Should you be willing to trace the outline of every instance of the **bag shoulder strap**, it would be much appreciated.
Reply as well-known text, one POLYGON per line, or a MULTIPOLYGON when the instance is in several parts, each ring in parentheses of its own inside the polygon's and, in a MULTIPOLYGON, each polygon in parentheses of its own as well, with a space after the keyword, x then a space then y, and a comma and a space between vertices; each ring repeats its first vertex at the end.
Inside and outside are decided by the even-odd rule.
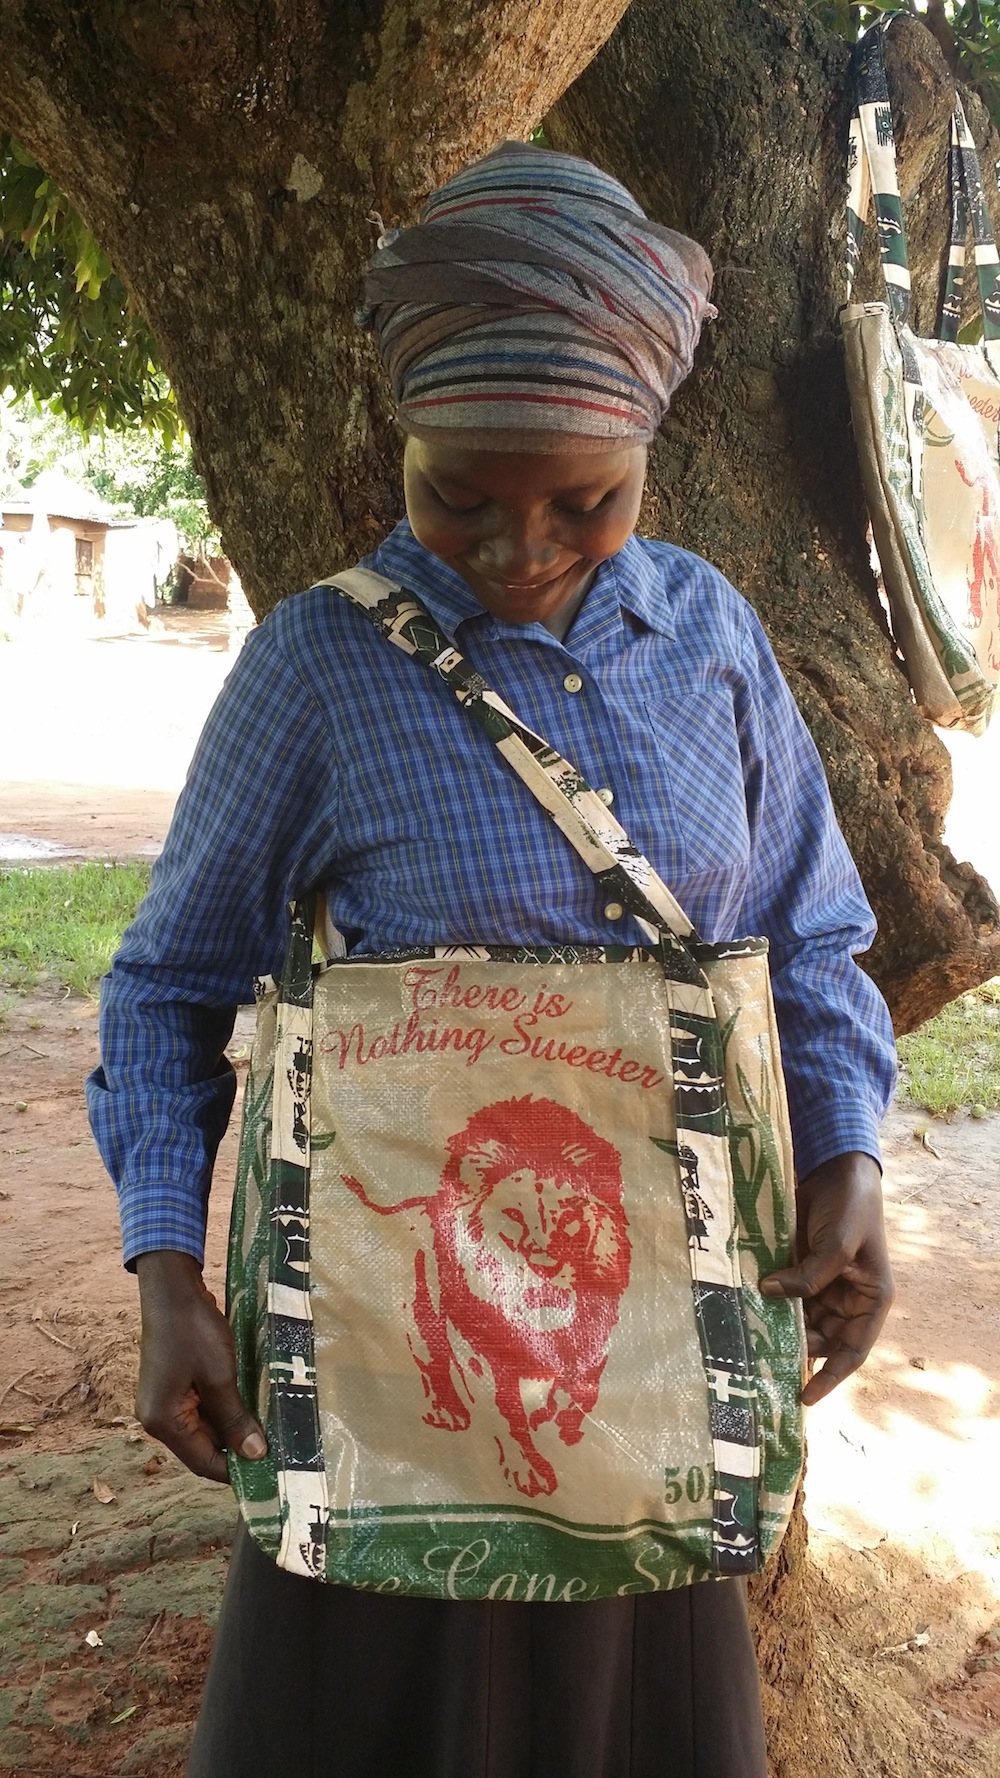
MULTIPOLYGON (((851 298, 870 204, 874 201, 881 267, 891 313, 898 322, 908 322, 911 300, 911 284, 904 219, 900 197, 891 110, 884 56, 885 37, 893 19, 902 14, 884 13, 859 39, 852 56, 853 109, 848 148, 847 239, 847 301, 851 298)), ((957 93, 950 126, 949 173, 951 216, 948 268, 939 316, 938 337, 943 341, 955 341, 960 321, 967 235, 971 215, 985 339, 1000 339, 1000 263, 985 199, 977 152, 957 93)))
POLYGON ((975 261, 983 321, 983 333, 986 340, 1000 339, 1000 260, 986 203, 977 150, 967 123, 961 100, 957 97, 950 124, 949 177, 951 200, 951 224, 948 262, 937 337, 951 343, 957 340, 961 316, 967 234, 971 216, 975 261))
POLYGON ((388 641, 442 679, 470 718, 481 728, 573 846, 611 900, 633 914, 653 941, 667 940, 677 950, 699 941, 699 935, 673 895, 579 771, 515 714, 441 630, 419 599, 396 583, 367 569, 356 568, 319 581, 356 604, 388 641))

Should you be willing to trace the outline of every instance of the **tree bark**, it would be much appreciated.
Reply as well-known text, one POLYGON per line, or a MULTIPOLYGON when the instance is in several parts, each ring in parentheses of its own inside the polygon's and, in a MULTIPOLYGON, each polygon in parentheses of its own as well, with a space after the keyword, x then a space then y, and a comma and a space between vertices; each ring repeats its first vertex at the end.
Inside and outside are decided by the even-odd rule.
MULTIPOLYGON (((823 757, 845 833, 878 917, 880 935, 865 961, 889 1000, 898 1031, 910 1030, 956 994, 1000 971, 997 901, 971 866, 957 863, 940 839, 952 788, 948 752, 914 706, 879 603, 866 545, 866 520, 835 320, 844 289, 848 45, 829 36, 797 0, 731 0, 724 9, 689 0, 635 0, 613 38, 546 120, 552 146, 591 155, 629 184, 653 215, 701 239, 715 260, 718 314, 654 449, 646 528, 702 553, 722 568, 759 611, 823 757)), ((889 34, 888 54, 919 331, 932 332, 947 232, 946 147, 953 86, 938 44, 916 19, 902 19, 889 34)), ((877 261, 868 253, 859 297, 879 297, 877 261)), ((973 97, 972 124, 983 135, 986 115, 973 97)))

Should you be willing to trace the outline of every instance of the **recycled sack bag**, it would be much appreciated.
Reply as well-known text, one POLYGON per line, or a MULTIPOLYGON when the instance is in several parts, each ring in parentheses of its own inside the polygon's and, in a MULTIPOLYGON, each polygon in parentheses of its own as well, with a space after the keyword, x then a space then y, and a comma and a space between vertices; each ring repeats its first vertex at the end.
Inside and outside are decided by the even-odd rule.
POLYGON ((991 718, 1000 672, 1000 269, 982 186, 975 146, 957 97, 951 123, 950 171, 952 220, 948 270, 936 339, 919 339, 909 327, 910 279, 884 59, 884 39, 891 15, 872 26, 857 44, 853 64, 855 104, 849 146, 847 305, 841 315, 851 405, 867 502, 895 634, 917 704, 934 723, 982 734, 991 718), (850 299, 872 191, 888 303, 851 304, 850 299), (970 213, 983 321, 982 345, 957 344, 970 213))
POLYGON ((268 1431, 269 1455, 258 1463, 228 1458, 242 1513, 256 1543, 289 1572, 378 1591, 445 1598, 576 1601, 755 1571, 783 1534, 801 1467, 804 1330, 800 1303, 761 1296, 759 1277, 790 1262, 794 1247, 792 1153, 764 939, 706 945, 593 790, 490 691, 410 593, 363 569, 326 583, 358 602, 392 642, 443 678, 583 855, 608 898, 608 917, 632 910, 654 940, 648 948, 460 946, 312 964, 313 906, 297 905, 282 981, 263 984, 247 1081, 227 1289, 241 1391, 268 1431))

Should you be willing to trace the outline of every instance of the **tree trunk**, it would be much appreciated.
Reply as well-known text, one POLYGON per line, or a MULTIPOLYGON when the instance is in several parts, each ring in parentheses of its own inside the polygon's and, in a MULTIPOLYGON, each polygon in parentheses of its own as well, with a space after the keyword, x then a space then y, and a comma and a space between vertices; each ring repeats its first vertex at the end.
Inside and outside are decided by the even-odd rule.
MULTIPOLYGON (((996 901, 970 866, 958 866, 940 840, 951 787, 948 753, 913 704, 878 601, 865 540, 866 524, 835 319, 843 295, 848 45, 828 36, 796 0, 733 0, 723 9, 693 1, 635 0, 614 37, 546 121, 552 145, 594 156, 624 180, 654 215, 697 236, 714 257, 719 318, 700 350, 697 372, 680 394, 654 453, 648 528, 700 552, 721 567, 757 607, 823 756, 839 815, 879 919, 879 938, 866 961, 889 1000, 899 1030, 909 1030, 962 990, 1000 971, 996 901)), ((888 53, 910 237, 918 331, 932 332, 947 234, 945 154, 953 88, 939 46, 917 20, 901 20, 890 33, 888 53)), ((880 296, 873 253, 860 295, 880 296)), ((983 108, 972 102, 973 127, 982 133, 983 108)))

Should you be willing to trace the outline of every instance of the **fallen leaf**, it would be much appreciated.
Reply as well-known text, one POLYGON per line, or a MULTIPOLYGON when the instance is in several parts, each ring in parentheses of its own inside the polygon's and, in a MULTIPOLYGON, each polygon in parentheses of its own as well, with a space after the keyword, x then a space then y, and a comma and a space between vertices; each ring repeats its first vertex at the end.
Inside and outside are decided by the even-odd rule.
POLYGON ((33 1424, 5 1421, 0 1423, 0 1435, 4 1435, 25 1434, 33 1432, 35 1428, 33 1424))
POLYGON ((80 1522, 81 1521, 77 1520, 72 1523, 70 1530, 70 1536, 73 1537, 78 1533, 80 1522))
POLYGON ((940 1158, 940 1154, 934 1147, 929 1138, 929 1134, 925 1129, 920 1138, 923 1148, 935 1158, 940 1158))
POLYGON ((926 1369, 926 1362, 925 1358, 915 1356, 910 1358, 910 1364, 912 1367, 922 1371, 926 1369))
POLYGON ((107 1482, 100 1477, 95 1477, 93 1483, 93 1493, 97 1501, 102 1504, 110 1504, 116 1500, 116 1495, 107 1482))
POLYGON ((89 1647, 94 1648, 103 1647, 103 1640, 96 1630, 91 1629, 86 1635, 85 1642, 89 1647))
POLYGON ((111 1726, 115 1726, 120 1723, 123 1722, 136 1712, 138 1706, 130 1705, 121 1711, 111 1719, 111 1726))

